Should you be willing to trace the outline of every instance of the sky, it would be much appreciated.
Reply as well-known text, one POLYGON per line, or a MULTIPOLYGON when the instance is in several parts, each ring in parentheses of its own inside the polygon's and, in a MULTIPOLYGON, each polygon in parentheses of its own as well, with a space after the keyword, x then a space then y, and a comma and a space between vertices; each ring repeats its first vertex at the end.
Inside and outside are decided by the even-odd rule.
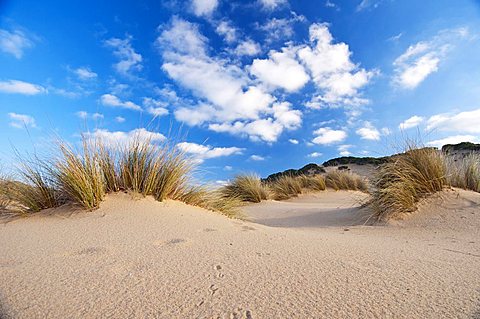
POLYGON ((393 153, 406 137, 420 138, 425 145, 434 146, 465 141, 480 142, 480 2, 469 0, 444 1, 434 0, 268 0, 234 1, 219 0, 59 1, 0 1, 0 163, 10 168, 15 162, 13 152, 48 153, 54 137, 59 136, 74 144, 79 142, 81 134, 100 137, 108 141, 122 142, 139 135, 160 143, 168 139, 196 159, 202 180, 222 183, 240 172, 255 172, 262 176, 290 168, 299 168, 308 163, 320 163, 337 156, 379 156, 393 153))

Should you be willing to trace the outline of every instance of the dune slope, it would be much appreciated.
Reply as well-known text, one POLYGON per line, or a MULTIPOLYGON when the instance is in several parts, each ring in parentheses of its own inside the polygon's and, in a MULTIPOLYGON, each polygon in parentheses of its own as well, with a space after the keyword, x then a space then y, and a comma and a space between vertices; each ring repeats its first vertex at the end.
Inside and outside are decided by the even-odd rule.
POLYGON ((360 226, 319 228, 273 227, 230 219, 173 201, 158 203, 151 199, 132 201, 128 195, 109 196, 99 210, 89 213, 79 213, 66 218, 61 214, 17 220, 0 226, 0 318, 94 318, 98 317, 181 318, 380 318, 471 318, 480 316, 480 195, 461 191, 458 196, 450 193, 436 203, 427 203, 442 212, 446 209, 452 214, 429 225, 428 218, 412 218, 393 226, 360 226), (447 201, 450 206, 453 200, 460 204, 453 209, 438 206, 447 201), (446 226, 455 221, 456 227, 446 226))

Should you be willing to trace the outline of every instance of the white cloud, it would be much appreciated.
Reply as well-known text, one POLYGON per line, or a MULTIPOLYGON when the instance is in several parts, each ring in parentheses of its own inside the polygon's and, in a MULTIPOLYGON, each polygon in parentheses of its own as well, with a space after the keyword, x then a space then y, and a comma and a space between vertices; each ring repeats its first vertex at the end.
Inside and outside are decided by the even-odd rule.
POLYGON ((261 52, 261 48, 259 44, 254 41, 247 39, 247 40, 240 42, 237 46, 234 51, 235 54, 239 56, 254 56, 260 53, 261 52))
POLYGON ((137 111, 141 111, 142 109, 140 106, 130 101, 122 101, 117 97, 115 95, 109 94, 105 94, 101 96, 100 100, 103 105, 107 106, 118 107, 137 111))
POLYGON ((141 70, 143 66, 141 63, 143 59, 141 54, 137 53, 133 48, 131 44, 132 37, 128 35, 125 39, 113 38, 105 41, 105 45, 110 48, 114 49, 113 53, 120 61, 114 65, 115 70, 119 73, 125 76, 131 76, 132 72, 141 70))
POLYGON ((427 130, 433 130, 458 132, 475 133, 480 133, 480 108, 475 110, 462 112, 455 114, 438 114, 430 117, 427 121, 427 130))
POLYGON ((376 9, 380 4, 383 0, 362 0, 357 6, 356 10, 358 11, 362 11, 371 8, 376 9))
POLYGON ((323 145, 327 145, 337 143, 344 141, 347 137, 347 133, 345 131, 341 130, 336 130, 332 129, 329 127, 323 127, 314 131, 314 135, 318 135, 312 140, 313 143, 323 145))
POLYGON ((79 118, 85 120, 89 118, 90 117, 94 120, 104 119, 104 115, 100 113, 96 113, 90 114, 85 111, 79 111, 74 114, 79 118))
POLYGON ((121 116, 117 116, 116 118, 115 116, 115 121, 118 123, 122 123, 126 121, 126 120, 125 118, 121 116))
POLYGON ((0 82, 0 92, 6 93, 10 93, 28 95, 34 95, 43 93, 47 93, 47 90, 42 86, 26 82, 17 80, 8 80, 6 81, 0 82))
POLYGON ((339 155, 342 156, 349 156, 353 154, 349 151, 349 149, 354 146, 352 145, 344 144, 346 145, 339 145, 337 149, 339 151, 339 155))
POLYGON ((284 47, 281 52, 275 51, 273 50, 269 52, 269 59, 255 59, 250 68, 250 72, 261 80, 266 85, 273 88, 282 88, 289 92, 294 92, 300 89, 309 81, 309 77, 306 73, 303 67, 296 59, 296 48, 290 47, 284 47))
POLYGON ((144 128, 139 128, 128 132, 120 131, 111 131, 104 129, 97 129, 92 133, 85 133, 85 137, 98 139, 110 147, 114 147, 118 146, 122 147, 135 140, 146 141, 153 143, 158 142, 162 142, 166 140, 166 137, 162 134, 157 132, 153 132, 149 131, 144 128))
POLYGON ((224 167, 224 170, 227 171, 232 171, 233 169, 233 167, 232 166, 228 166, 228 165, 224 167))
POLYGON ((411 117, 399 124, 399 129, 404 130, 411 128, 416 127, 424 121, 424 118, 416 115, 415 115, 411 117))
POLYGON ((156 117, 160 117, 168 114, 169 112, 167 108, 166 107, 166 103, 156 100, 152 98, 144 98, 143 101, 143 106, 146 107, 147 112, 156 117))
POLYGON ((254 155, 256 154, 252 155, 249 158, 254 161, 264 161, 265 159, 265 158, 259 155, 254 155))
POLYGON ((299 141, 295 139, 289 139, 288 141, 292 144, 296 145, 299 144, 299 141))
POLYGON ((87 119, 88 115, 88 113, 84 111, 79 111, 75 113, 76 116, 81 119, 87 119))
POLYGON ((229 22, 225 21, 221 21, 218 25, 215 30, 219 35, 223 36, 226 42, 228 43, 232 43, 236 41, 237 37, 237 32, 236 30, 229 22))
POLYGON ((298 52, 298 56, 305 65, 309 71, 317 88, 317 93, 307 105, 313 108, 320 108, 323 106, 339 106, 337 105, 358 106, 368 103, 368 100, 361 98, 359 90, 365 86, 376 73, 376 71, 368 71, 359 67, 350 60, 351 53, 347 44, 343 43, 333 43, 333 38, 328 28, 328 24, 312 24, 309 29, 310 39, 310 45, 303 46, 298 52))
POLYGON ((4 52, 13 55, 16 59, 21 59, 24 53, 24 50, 33 47, 34 43, 30 37, 25 34, 25 32, 19 29, 8 31, 4 29, 0 29, 0 49, 4 52))
POLYGON ((339 10, 338 5, 337 5, 333 2, 334 1, 326 0, 325 5, 325 7, 330 8, 334 8, 338 10, 339 10))
POLYGON ((294 12, 292 12, 293 17, 289 18, 272 18, 261 24, 256 25, 258 29, 264 31, 266 35, 266 41, 269 42, 291 38, 294 34, 293 25, 297 22, 302 22, 307 19, 302 15, 298 15, 294 12))
POLYGON ((21 128, 30 127, 34 128, 36 127, 36 123, 35 119, 31 116, 23 114, 13 113, 8 113, 8 115, 11 121, 9 125, 15 128, 21 128))
POLYGON ((461 142, 465 142, 480 143, 480 139, 476 136, 470 135, 454 135, 456 136, 451 136, 441 139, 431 141, 427 143, 428 146, 432 146, 440 148, 445 145, 448 144, 456 144, 461 142))
POLYGON ((177 143, 177 147, 186 153, 192 155, 195 160, 199 162, 202 162, 207 159, 229 156, 234 155, 241 154, 244 150, 243 148, 233 147, 214 147, 207 145, 203 145, 195 143, 185 142, 177 143))
POLYGON ((103 119, 104 117, 104 115, 100 113, 93 113, 92 116, 93 119, 96 120, 103 119))
POLYGON ((198 16, 202 16, 211 15, 218 5, 218 0, 192 0, 192 4, 191 2, 193 13, 198 16))
POLYGON ((309 156, 307 157, 316 158, 323 156, 323 154, 318 152, 313 152, 307 155, 309 156))
POLYGON ((274 10, 278 8, 287 4, 288 4, 288 1, 286 0, 259 0, 260 3, 264 9, 269 10, 274 10))
POLYGON ((80 80, 89 80, 97 78, 98 75, 89 68, 85 67, 81 67, 74 70, 73 71, 77 76, 80 80))
POLYGON ((358 129, 356 132, 361 138, 361 139, 372 140, 380 140, 380 134, 379 130, 374 127, 370 122, 366 121, 365 123, 364 121, 364 126, 358 129))
POLYGON ((208 55, 207 40, 198 30, 198 26, 178 18, 174 18, 170 27, 162 32, 156 42, 163 55, 164 61, 162 68, 168 75, 183 87, 191 90, 194 95, 202 100, 196 106, 178 106, 174 112, 176 119, 191 125, 200 125, 207 122, 209 130, 247 136, 254 140, 260 140, 274 142, 285 129, 290 130, 300 127, 301 121, 301 113, 297 110, 290 110, 290 103, 275 103, 275 98, 264 90, 261 86, 255 86, 244 70, 227 60, 214 58, 208 55))
POLYGON ((404 89, 414 89, 431 74, 438 71, 440 63, 446 56, 449 50, 451 50, 454 42, 468 34, 468 30, 464 28, 444 30, 440 32, 429 41, 422 41, 408 47, 406 51, 395 60, 393 64, 395 68, 394 71, 393 84, 404 89))

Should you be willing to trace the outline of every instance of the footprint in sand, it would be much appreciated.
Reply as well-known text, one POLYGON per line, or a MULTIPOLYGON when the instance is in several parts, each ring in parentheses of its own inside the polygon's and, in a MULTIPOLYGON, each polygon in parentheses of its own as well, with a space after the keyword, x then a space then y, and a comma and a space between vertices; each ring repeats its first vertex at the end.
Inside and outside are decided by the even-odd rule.
POLYGON ((210 228, 206 228, 202 230, 205 232, 214 232, 218 230, 211 228, 210 228))
POLYGON ((242 230, 245 231, 252 231, 256 230, 256 228, 249 226, 242 226, 242 230))
POLYGON ((224 276, 224 275, 221 271, 222 268, 221 265, 217 265, 216 264, 215 269, 217 272, 217 277, 219 278, 223 278, 224 276))
POLYGON ((244 311, 240 308, 238 308, 237 311, 232 312, 229 317, 231 318, 229 319, 253 319, 252 313, 250 310, 246 310, 244 311))
POLYGON ((185 239, 177 238, 173 238, 175 239, 165 240, 158 240, 153 242, 153 245, 157 247, 166 246, 171 246, 183 243, 187 242, 186 241, 185 239))
POLYGON ((86 248, 81 250, 75 253, 75 255, 79 255, 81 256, 85 255, 89 256, 101 254, 105 253, 107 250, 106 248, 102 247, 88 247, 86 248))

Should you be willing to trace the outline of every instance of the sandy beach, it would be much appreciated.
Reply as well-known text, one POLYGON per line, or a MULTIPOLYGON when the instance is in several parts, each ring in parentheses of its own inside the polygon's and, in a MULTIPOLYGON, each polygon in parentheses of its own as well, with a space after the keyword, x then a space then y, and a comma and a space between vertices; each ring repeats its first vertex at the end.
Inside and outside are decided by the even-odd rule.
POLYGON ((357 192, 329 192, 319 195, 308 195, 285 202, 270 201, 245 207, 244 212, 249 221, 234 220, 175 201, 157 202, 150 198, 133 201, 127 194, 109 195, 99 210, 92 212, 67 212, 62 208, 32 217, 9 222, 0 226, 0 313, 2 318, 344 318, 480 318, 480 194, 457 190, 446 192, 421 204, 420 213, 390 225, 364 226, 354 221, 360 211, 357 192), (333 207, 326 197, 345 204, 333 207), (340 219, 335 222, 333 215, 338 209, 340 219), (318 208, 317 214, 311 204, 316 200, 318 208), (276 221, 271 216, 272 212, 281 217, 276 221))

